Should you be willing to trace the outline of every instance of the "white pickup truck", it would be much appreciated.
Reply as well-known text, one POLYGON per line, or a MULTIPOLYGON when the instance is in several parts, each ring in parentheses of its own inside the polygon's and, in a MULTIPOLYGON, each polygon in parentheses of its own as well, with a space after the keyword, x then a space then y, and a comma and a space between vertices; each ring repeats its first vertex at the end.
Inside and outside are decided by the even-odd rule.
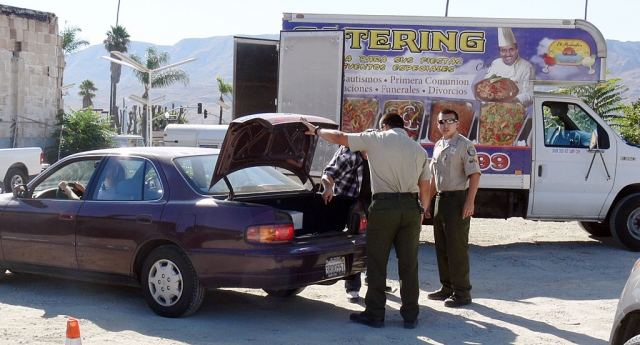
POLYGON ((11 192, 13 187, 20 184, 25 184, 41 172, 44 167, 44 156, 41 147, 29 147, 27 148, 18 148, 0 149, 0 178, 3 178, 0 188, 4 192, 11 192))

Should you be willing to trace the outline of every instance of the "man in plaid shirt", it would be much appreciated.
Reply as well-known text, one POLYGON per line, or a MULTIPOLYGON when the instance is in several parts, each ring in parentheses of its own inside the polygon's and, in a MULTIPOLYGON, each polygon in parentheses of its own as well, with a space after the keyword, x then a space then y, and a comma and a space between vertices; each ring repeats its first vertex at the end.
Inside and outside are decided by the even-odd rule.
MULTIPOLYGON (((369 172, 366 152, 353 152, 347 147, 341 146, 336 152, 328 165, 323 171, 322 180, 323 190, 322 197, 326 204, 331 201, 334 195, 338 195, 352 197, 359 197, 364 203, 367 208, 371 202, 371 189, 369 179, 369 172)), ((345 288, 348 301, 354 303, 358 302, 361 285, 361 275, 357 274, 350 280, 345 280, 345 288)))

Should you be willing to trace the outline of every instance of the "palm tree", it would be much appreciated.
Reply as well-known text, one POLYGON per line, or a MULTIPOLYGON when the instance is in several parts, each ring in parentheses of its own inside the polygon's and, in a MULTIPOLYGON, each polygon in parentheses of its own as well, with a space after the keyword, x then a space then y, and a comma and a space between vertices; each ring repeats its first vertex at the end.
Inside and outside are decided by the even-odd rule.
MULTIPOLYGON (((111 26, 111 30, 106 33, 107 37, 104 41, 105 49, 109 52, 114 51, 118 51, 123 53, 127 52, 131 42, 130 40, 130 36, 124 27, 119 25, 111 26)), ((110 108, 110 112, 117 131, 120 131, 121 126, 118 114, 118 109, 116 104, 117 94, 117 83, 119 83, 121 74, 121 69, 122 65, 112 62, 110 66, 111 74, 111 85, 110 108)), ((111 58, 120 60, 116 55, 110 54, 111 58)))
POLYGON ((640 146, 640 98, 638 101, 634 102, 630 105, 625 105, 624 112, 624 116, 619 116, 613 119, 615 127, 622 137, 627 141, 636 145, 640 146))
MULTIPOLYGON (((217 77, 216 77, 218 92, 220 92, 220 98, 219 100, 224 103, 224 101, 223 96, 227 96, 227 98, 231 99, 229 95, 233 93, 233 88, 232 84, 228 83, 225 83, 223 78, 219 76, 217 77)), ((220 109, 219 124, 223 123, 222 122, 222 114, 223 110, 221 106, 220 109)))
POLYGON ((83 97, 82 101, 83 108, 88 108, 93 106, 92 99, 97 95, 93 92, 98 90, 95 85, 93 81, 89 79, 84 79, 79 86, 80 92, 78 92, 78 95, 83 97))
POLYGON ((82 31, 79 27, 73 26, 63 28, 61 33, 62 39, 62 48, 65 56, 74 54, 83 47, 90 44, 89 42, 81 38, 77 37, 77 34, 82 31))
MULTIPOLYGON (((151 86, 152 89, 167 87, 179 82, 186 86, 190 82, 189 74, 182 69, 170 68, 152 75, 151 86)), ((159 54, 154 46, 150 45, 145 50, 145 62, 135 53, 130 54, 130 58, 134 60, 149 70, 157 69, 170 64, 170 53, 164 52, 159 54)), ((140 83, 144 85, 145 90, 142 96, 143 99, 148 99, 149 91, 149 74, 136 70, 132 71, 140 83)), ((147 128, 147 111, 151 111, 145 105, 143 109, 142 128, 147 128)), ((145 138, 145 140, 150 140, 150 138, 145 138)))
POLYGON ((584 85, 565 88, 561 88, 558 93, 574 95, 582 99, 588 105, 599 115, 605 119, 609 119, 613 116, 621 112, 624 108, 622 101, 624 99, 623 94, 628 91, 628 87, 622 84, 616 84, 621 78, 613 78, 600 83, 584 85))

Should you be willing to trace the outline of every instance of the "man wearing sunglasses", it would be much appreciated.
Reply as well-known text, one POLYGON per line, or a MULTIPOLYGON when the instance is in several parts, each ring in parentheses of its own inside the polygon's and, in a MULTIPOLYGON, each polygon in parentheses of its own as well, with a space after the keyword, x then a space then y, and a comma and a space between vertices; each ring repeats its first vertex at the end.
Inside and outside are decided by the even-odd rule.
POLYGON ((430 168, 432 175, 430 195, 436 195, 433 222, 435 244, 440 281, 442 285, 440 289, 427 295, 430 300, 444 300, 445 307, 457 307, 470 304, 472 300, 470 292, 468 242, 470 219, 474 212, 474 202, 479 183, 481 172, 473 143, 458 133, 459 121, 458 115, 454 110, 446 109, 438 114, 438 127, 443 137, 435 144, 430 168))

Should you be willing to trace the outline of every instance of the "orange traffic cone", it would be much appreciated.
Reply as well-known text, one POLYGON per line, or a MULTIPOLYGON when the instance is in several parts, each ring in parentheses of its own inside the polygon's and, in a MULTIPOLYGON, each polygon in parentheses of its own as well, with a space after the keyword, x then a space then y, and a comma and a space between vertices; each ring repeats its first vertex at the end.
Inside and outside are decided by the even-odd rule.
POLYGON ((81 341, 79 325, 78 321, 74 318, 69 318, 67 324, 66 336, 66 340, 65 345, 82 345, 81 341))

